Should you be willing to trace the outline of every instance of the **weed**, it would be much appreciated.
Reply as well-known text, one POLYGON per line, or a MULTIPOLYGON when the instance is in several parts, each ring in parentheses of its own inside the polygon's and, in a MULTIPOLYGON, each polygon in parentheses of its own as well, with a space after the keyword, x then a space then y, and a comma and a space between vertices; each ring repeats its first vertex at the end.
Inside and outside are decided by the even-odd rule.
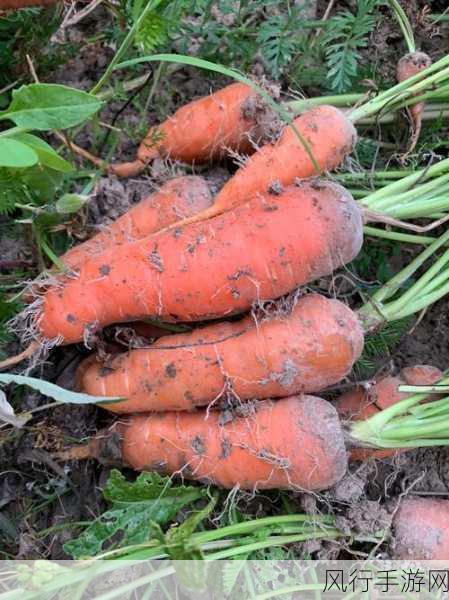
POLYGON ((360 0, 357 4, 357 11, 353 13, 346 10, 338 13, 328 21, 322 43, 325 49, 325 58, 328 71, 327 78, 330 88, 338 92, 343 92, 349 90, 358 73, 358 65, 361 59, 360 50, 368 45, 369 36, 375 27, 376 21, 375 10, 380 4, 380 0, 360 0))

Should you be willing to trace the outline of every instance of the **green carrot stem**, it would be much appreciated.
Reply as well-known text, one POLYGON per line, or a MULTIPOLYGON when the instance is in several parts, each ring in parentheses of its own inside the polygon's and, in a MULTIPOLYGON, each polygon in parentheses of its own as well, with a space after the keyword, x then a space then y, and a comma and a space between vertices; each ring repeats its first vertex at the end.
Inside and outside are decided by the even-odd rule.
MULTIPOLYGON (((447 268, 440 273, 434 276, 430 275, 428 279, 427 285, 425 286, 425 290, 426 294, 428 294, 439 288, 447 282, 449 278, 449 269, 447 268)), ((430 271, 430 269, 426 274, 430 271)))
MULTIPOLYGON (((449 385, 445 385, 438 383, 431 385, 411 385, 405 384, 400 386, 399 391, 403 392, 414 393, 433 393, 440 394, 444 392, 449 392, 449 385)), ((424 405, 423 407, 424 409, 429 405, 424 405)), ((446 400, 449 401, 449 398, 448 398, 442 400, 446 400)))
MULTIPOLYGON (((371 209, 381 212, 390 206, 395 206, 404 204, 407 200, 423 196, 441 188, 444 190, 446 189, 445 184, 449 184, 449 173, 444 174, 419 184, 418 187, 413 187, 409 189, 411 178, 407 177, 402 180, 393 183, 385 187, 370 194, 363 199, 363 204, 371 209), (404 191, 401 190, 400 182, 402 182, 404 191)), ((449 168, 449 164, 446 164, 446 168, 449 168)), ((423 179, 427 178, 423 173, 423 179)))
POLYGON ((442 21, 449 21, 449 14, 447 13, 443 13, 439 14, 437 13, 433 13, 430 15, 431 19, 435 22, 442 21))
POLYGON ((406 280, 410 278, 416 271, 420 267, 441 247, 449 241, 449 230, 443 234, 443 235, 436 239, 434 243, 427 248, 421 253, 408 265, 395 276, 382 288, 375 293, 372 300, 380 302, 389 298, 404 284, 406 280))
POLYGON ((388 0, 388 2, 392 10, 392 11, 398 22, 404 37, 409 53, 412 53, 416 51, 414 36, 412 27, 404 11, 399 3, 395 0, 388 0))
POLYGON ((331 517, 321 516, 311 518, 310 515, 294 514, 292 515, 284 515, 273 517, 267 517, 243 522, 222 527, 218 529, 208 531, 199 533, 195 539, 195 543, 202 543, 235 535, 240 535, 244 533, 251 533, 263 527, 278 526, 283 524, 298 523, 304 523, 308 525, 312 521, 322 524, 334 522, 331 517))
POLYGON ((274 546, 282 546, 288 544, 315 539, 334 539, 342 537, 342 532, 338 530, 330 530, 319 532, 293 535, 289 536, 278 536, 266 539, 258 542, 254 542, 244 545, 209 554, 207 558, 210 560, 222 560, 244 554, 246 554, 274 546))
POLYGON ((393 180, 400 179, 407 176, 415 174, 415 171, 409 170, 402 170, 384 170, 368 171, 349 173, 337 173, 336 176, 339 181, 346 183, 351 183, 354 181, 358 182, 360 180, 369 182, 378 180, 379 179, 393 180))
MULTIPOLYGON (((284 106, 290 110, 294 114, 299 114, 317 106, 326 105, 332 105, 338 108, 354 108, 355 104, 362 101, 368 97, 369 93, 344 94, 331 96, 317 96, 312 98, 308 98, 296 100, 292 100, 284 102, 284 106)), ((444 85, 439 88, 425 92, 426 95, 425 100, 430 104, 426 109, 430 111, 445 110, 449 107, 445 101, 449 100, 449 92, 444 85)), ((410 105, 416 103, 416 98, 410 98, 410 105)))
POLYGON ((349 113, 349 119, 355 122, 378 113, 383 109, 387 107, 389 111, 400 106, 406 101, 413 100, 412 96, 416 96, 418 92, 424 92, 428 90, 433 86, 446 80, 449 75, 449 55, 444 57, 412 77, 396 85, 375 97, 359 107, 356 108, 349 113))
MULTIPOLYGON (((444 211, 436 214, 446 214, 446 212, 449 208, 449 193, 445 196, 438 196, 434 198, 422 199, 419 198, 415 201, 403 206, 392 207, 387 210, 381 211, 388 215, 400 219, 408 219, 424 217, 433 218, 435 214, 434 211, 444 211)), ((449 192, 449 185, 446 190, 449 192)))
POLYGON ((376 237, 389 240, 396 241, 404 243, 408 243, 424 245, 429 245, 435 242, 437 238, 411 234, 407 234, 401 233, 394 231, 384 230, 369 226, 364 226, 364 233, 371 237, 376 237))
MULTIPOLYGON (((383 114, 378 117, 369 117, 362 119, 357 122, 359 126, 368 125, 366 126, 377 125, 387 125, 392 124, 397 122, 397 116, 395 112, 383 114)), ((423 121, 432 121, 438 119, 444 119, 449 117, 449 110, 427 110, 425 109, 422 114, 421 117, 423 121)), ((418 102, 411 102, 406 105, 409 106, 418 102)))
POLYGON ((446 250, 442 256, 404 293, 398 298, 389 301, 410 277, 441 247, 449 242, 449 229, 424 250, 408 265, 398 273, 376 292, 358 311, 359 316, 367 331, 375 328, 383 322, 398 320, 416 313, 425 308, 442 297, 449 292, 449 270, 447 266, 449 262, 449 250, 446 250), (438 280, 439 287, 435 289, 432 282, 434 278, 439 277, 443 270, 446 274, 438 280))
POLYGON ((393 424, 389 427, 388 425, 382 430, 381 437, 384 442, 392 441, 394 440, 400 442, 400 440, 414 440, 415 444, 422 438, 427 439, 433 437, 438 439, 439 433, 445 433, 444 439, 446 438, 449 430, 449 418, 443 419, 440 417, 432 418, 429 423, 425 425, 413 420, 408 424, 393 424))
POLYGON ((436 163, 427 168, 422 169, 404 177, 399 180, 392 183, 387 187, 382 188, 368 195, 365 199, 364 204, 369 207, 374 209, 374 206, 379 207, 379 202, 387 197, 389 198, 398 193, 402 193, 412 189, 417 183, 426 182, 430 179, 441 175, 444 176, 449 170, 449 157, 436 163))
POLYGON ((412 315, 430 306, 442 298, 449 293, 449 284, 444 285, 437 290, 429 294, 422 296, 401 310, 395 310, 393 306, 387 313, 387 319, 390 321, 395 320, 399 320, 412 315))

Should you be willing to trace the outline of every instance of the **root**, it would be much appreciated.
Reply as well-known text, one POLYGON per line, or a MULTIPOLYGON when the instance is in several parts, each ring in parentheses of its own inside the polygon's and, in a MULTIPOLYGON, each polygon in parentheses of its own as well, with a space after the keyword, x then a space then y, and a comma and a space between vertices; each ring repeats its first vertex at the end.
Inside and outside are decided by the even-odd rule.
POLYGON ((96 454, 94 445, 90 442, 84 445, 74 446, 60 452, 55 453, 51 456, 57 460, 63 461, 80 460, 87 460, 92 458, 96 458, 96 454))
POLYGON ((100 169, 105 169, 116 176, 126 178, 139 175, 145 168, 146 164, 138 159, 132 162, 121 163, 109 165, 100 158, 70 141, 63 135, 58 132, 54 132, 55 136, 71 151, 82 158, 87 160, 100 169))
POLYGON ((108 171, 116 176, 121 177, 127 178, 137 176, 146 168, 146 164, 138 159, 132 162, 129 162, 114 164, 108 166, 108 171))
POLYGON ((18 363, 28 359, 29 363, 25 371, 26 374, 43 361, 48 355, 51 349, 63 342, 63 336, 58 336, 52 339, 42 337, 39 326, 41 320, 43 316, 42 309, 43 299, 38 292, 38 288, 43 282, 50 281, 51 277, 46 276, 40 279, 38 278, 30 283, 28 296, 35 299, 27 306, 21 312, 8 322, 8 329, 19 338, 23 345, 27 346, 25 350, 19 354, 0 362, 0 370, 13 366, 18 363))
POLYGON ((422 125, 422 113, 414 119, 414 121, 411 134, 409 142, 405 156, 407 156, 412 153, 416 146, 420 136, 422 125))
POLYGON ((100 168, 105 168, 106 166, 105 162, 100 158, 92 154, 79 146, 68 140, 66 136, 58 132, 54 132, 54 135, 71 151, 75 154, 83 158, 88 160, 96 166, 100 168))
POLYGON ((35 353, 39 352, 40 348, 40 344, 36 339, 22 352, 14 356, 4 360, 0 362, 0 371, 13 366, 27 359, 30 359, 35 353))

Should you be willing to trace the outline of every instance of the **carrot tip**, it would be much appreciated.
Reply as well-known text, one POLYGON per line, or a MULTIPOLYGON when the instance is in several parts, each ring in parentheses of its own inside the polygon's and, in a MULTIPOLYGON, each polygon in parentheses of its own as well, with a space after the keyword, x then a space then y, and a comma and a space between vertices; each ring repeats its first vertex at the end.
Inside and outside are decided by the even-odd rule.
POLYGON ((96 453, 92 443, 88 442, 87 444, 78 446, 73 446, 65 450, 53 454, 53 458, 57 460, 63 461, 78 460, 85 460, 96 457, 96 453))
POLYGON ((113 164, 108 167, 108 171, 120 177, 126 178, 139 175, 146 168, 146 164, 138 159, 136 161, 116 164, 113 164))
POLYGON ((37 341, 33 341, 24 351, 12 357, 10 357, 0 362, 0 371, 13 366, 25 360, 32 358, 34 354, 38 352, 40 348, 40 343, 37 341))

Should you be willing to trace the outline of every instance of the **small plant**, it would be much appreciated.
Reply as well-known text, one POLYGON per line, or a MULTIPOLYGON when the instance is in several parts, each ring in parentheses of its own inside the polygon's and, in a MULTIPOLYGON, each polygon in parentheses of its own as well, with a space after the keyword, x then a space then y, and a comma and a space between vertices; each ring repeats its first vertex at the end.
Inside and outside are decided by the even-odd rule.
MULTIPOLYGON (((13 91, 12 100, 8 108, 0 113, 0 122, 12 121, 15 125, 0 132, 0 214, 11 214, 18 209, 25 212, 27 219, 31 216, 37 225, 44 225, 43 215, 46 211, 41 207, 52 199, 64 176, 73 170, 71 165, 63 158, 46 142, 32 131, 44 132, 54 129, 64 129, 78 125, 88 119, 100 109, 103 104, 98 99, 85 92, 60 85, 50 84, 30 84, 13 91)), ((61 213, 67 212, 67 202, 60 202, 52 212, 61 213)))
POLYGON ((358 65, 361 58, 360 50, 367 47, 369 34, 373 31, 376 21, 375 10, 380 4, 380 0, 360 0, 357 4, 357 9, 355 13, 345 10, 338 13, 328 21, 322 41, 322 46, 325 50, 325 59, 328 70, 327 77, 330 88, 338 92, 349 90, 358 73, 358 65))

